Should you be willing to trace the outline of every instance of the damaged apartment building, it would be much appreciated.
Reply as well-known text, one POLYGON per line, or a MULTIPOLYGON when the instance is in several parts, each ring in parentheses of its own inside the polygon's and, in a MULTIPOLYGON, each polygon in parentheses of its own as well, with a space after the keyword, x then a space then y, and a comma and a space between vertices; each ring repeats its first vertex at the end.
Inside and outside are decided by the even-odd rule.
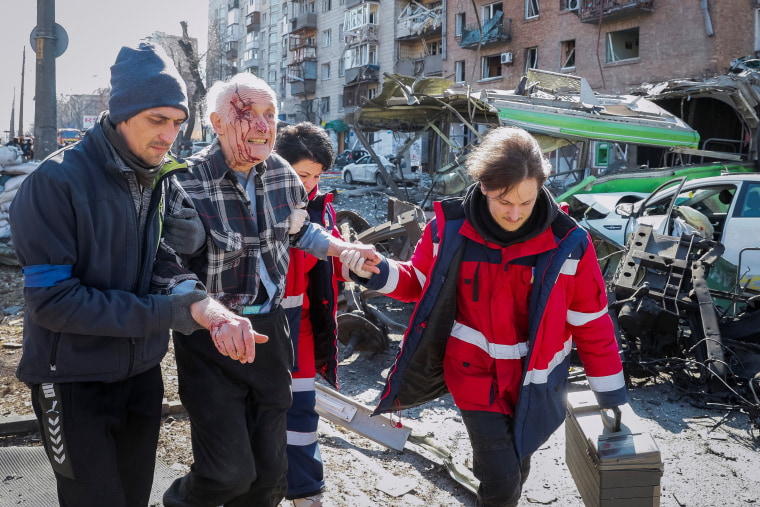
MULTIPOLYGON (((281 119, 290 122, 309 121, 326 126, 339 150, 357 147, 357 138, 351 130, 352 115, 365 100, 375 98, 381 90, 385 74, 399 74, 418 78, 443 77, 464 88, 514 90, 529 67, 585 77, 595 92, 625 93, 647 83, 683 78, 699 79, 725 73, 732 59, 759 54, 760 2, 752 0, 506 0, 229 0, 209 0, 210 35, 218 34, 216 42, 209 36, 208 84, 237 72, 252 72, 266 80, 280 96, 281 119)), ((437 147, 433 134, 421 137, 408 152, 409 163, 430 171, 435 169, 437 147)), ((411 135, 377 129, 365 136, 379 154, 392 155, 411 135)), ((451 124, 450 140, 464 147, 473 137, 462 125, 451 124)))

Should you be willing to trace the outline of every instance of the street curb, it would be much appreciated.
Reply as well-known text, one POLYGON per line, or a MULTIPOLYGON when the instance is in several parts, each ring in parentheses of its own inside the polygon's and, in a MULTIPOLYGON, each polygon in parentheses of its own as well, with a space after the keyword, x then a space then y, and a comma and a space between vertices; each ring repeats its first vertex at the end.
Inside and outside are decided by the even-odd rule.
MULTIPOLYGON (((19 416, 15 415, 0 417, 0 436, 4 436, 19 435, 39 431, 39 427, 37 417, 33 414, 19 416)), ((180 401, 173 401, 169 402, 164 400, 162 407, 162 418, 171 415, 185 414, 185 410, 180 401)))

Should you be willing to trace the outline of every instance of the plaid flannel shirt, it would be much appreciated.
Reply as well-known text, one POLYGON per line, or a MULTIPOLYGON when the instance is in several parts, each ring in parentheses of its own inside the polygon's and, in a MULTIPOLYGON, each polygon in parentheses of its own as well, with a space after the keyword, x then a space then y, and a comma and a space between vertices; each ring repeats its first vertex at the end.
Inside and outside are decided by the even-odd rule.
POLYGON ((297 246, 301 235, 290 236, 288 218, 298 203, 307 203, 308 196, 298 176, 286 161, 273 152, 267 160, 253 167, 255 182, 256 220, 252 216, 251 201, 232 170, 225 162, 217 139, 201 158, 191 158, 189 171, 173 178, 167 198, 166 213, 171 214, 184 207, 192 207, 197 211, 206 230, 206 245, 196 254, 189 256, 179 256, 162 241, 162 248, 154 268, 153 284, 155 292, 168 293, 182 281, 195 280, 203 284, 208 294, 230 309, 237 311, 253 302, 262 286, 259 273, 259 263, 264 262, 267 273, 277 288, 275 294, 268 294, 276 308, 283 298, 289 261, 289 246, 297 246))

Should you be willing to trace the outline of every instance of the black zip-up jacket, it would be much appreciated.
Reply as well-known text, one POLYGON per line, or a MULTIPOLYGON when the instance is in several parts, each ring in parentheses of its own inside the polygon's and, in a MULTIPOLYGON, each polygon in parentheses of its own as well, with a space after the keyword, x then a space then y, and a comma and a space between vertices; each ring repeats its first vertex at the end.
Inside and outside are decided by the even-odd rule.
POLYGON ((96 124, 80 142, 58 151, 46 159, 21 185, 10 208, 10 220, 13 243, 24 273, 26 306, 23 336, 23 353, 17 372, 18 379, 29 383, 91 381, 113 382, 128 378, 158 365, 167 351, 172 312, 168 295, 149 295, 151 272, 161 233, 163 198, 167 182, 166 174, 187 166, 168 158, 155 182, 148 209, 143 239, 139 240, 138 211, 127 179, 136 177, 116 159, 100 125, 96 124))

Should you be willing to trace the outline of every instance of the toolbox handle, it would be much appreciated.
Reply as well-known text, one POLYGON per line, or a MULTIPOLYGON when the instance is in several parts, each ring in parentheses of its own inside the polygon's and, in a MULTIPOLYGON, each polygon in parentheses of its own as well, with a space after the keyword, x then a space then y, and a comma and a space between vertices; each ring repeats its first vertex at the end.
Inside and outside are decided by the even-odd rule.
POLYGON ((600 409, 602 420, 605 426, 613 432, 619 432, 621 429, 621 416, 622 416, 620 408, 618 406, 614 406, 609 409, 600 409), (613 416, 609 416, 607 413, 607 410, 611 410, 613 412, 613 416))

